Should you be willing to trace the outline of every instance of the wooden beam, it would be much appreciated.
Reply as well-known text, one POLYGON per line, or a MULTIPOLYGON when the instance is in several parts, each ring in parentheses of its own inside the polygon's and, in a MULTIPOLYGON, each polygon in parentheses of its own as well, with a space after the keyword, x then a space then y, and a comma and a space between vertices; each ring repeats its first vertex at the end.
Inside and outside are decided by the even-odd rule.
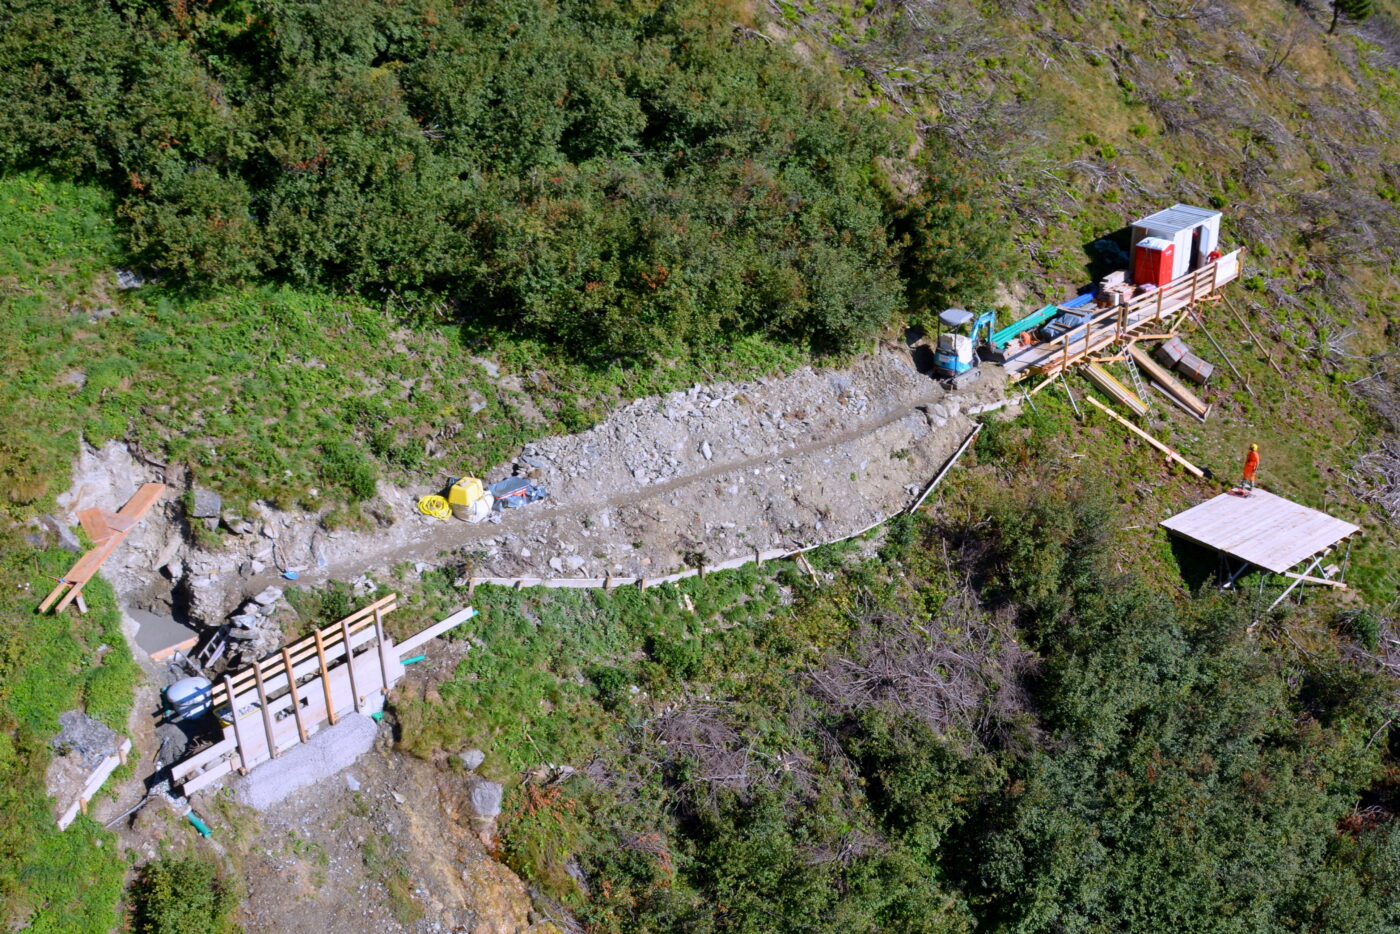
POLYGON ((1336 589, 1343 590, 1348 589, 1344 582, 1331 580, 1292 572, 1284 572, 1283 576, 1300 581, 1304 583, 1308 583, 1328 586, 1336 589))
POLYGON ((374 620, 377 642, 376 648, 381 674, 381 681, 383 692, 386 698, 389 688, 389 678, 386 654, 385 636, 382 623, 382 618, 376 609, 374 620))
POLYGON ((313 634, 316 651, 319 663, 320 675, 324 693, 329 723, 334 726, 337 722, 329 676, 321 631, 317 630, 313 634))
POLYGON ((1180 401, 1199 418, 1203 418, 1208 405, 1177 380, 1164 368, 1151 359, 1149 355, 1138 347, 1134 346, 1129 348, 1129 353, 1138 366, 1142 368, 1149 378, 1160 384, 1163 389, 1180 401))
POLYGON ((356 680, 353 662, 353 648, 350 641, 350 635, 348 622, 342 621, 342 628, 346 652, 345 664, 348 671, 355 713, 361 713, 362 703, 356 680))
POLYGON ((249 766, 239 723, 239 712, 237 708, 237 698, 232 689, 231 680, 226 674, 224 680, 228 692, 230 707, 230 719, 235 737, 235 744, 240 762, 240 771, 244 774, 248 773, 249 766))
POLYGON ((254 667, 255 682, 268 744, 269 755, 273 758, 277 758, 277 750, 273 730, 271 713, 269 709, 268 701, 260 668, 254 667))
POLYGON ((1092 363, 1083 368, 1083 372, 1095 385, 1117 401, 1127 407, 1137 415, 1144 415, 1148 409, 1147 404, 1134 393, 1099 365, 1092 363))
POLYGON ((1199 478, 1205 478, 1205 473, 1174 450, 1151 436, 1098 401, 1090 396, 1086 396, 1087 401, 1106 413, 1152 445, 1183 466, 1186 470, 1199 478))
POLYGON ((289 652, 285 647, 282 651, 283 663, 287 672, 288 686, 292 704, 292 709, 301 743, 305 743, 308 739, 308 734, 302 719, 301 706, 294 669, 289 652))

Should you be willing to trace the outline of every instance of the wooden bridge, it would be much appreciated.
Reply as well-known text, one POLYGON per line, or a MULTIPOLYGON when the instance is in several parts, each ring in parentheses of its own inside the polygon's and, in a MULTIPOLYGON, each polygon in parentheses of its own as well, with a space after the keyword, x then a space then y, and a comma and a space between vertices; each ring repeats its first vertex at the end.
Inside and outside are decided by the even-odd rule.
POLYGON ((1238 278, 1242 268, 1242 250, 1236 250, 1158 289, 1139 296, 1117 307, 1098 311, 1086 324, 1050 341, 1032 345, 1007 356, 1003 364, 1013 382, 1034 374, 1053 376, 1081 362, 1090 354, 1160 328, 1152 327, 1212 296, 1224 285, 1238 278))

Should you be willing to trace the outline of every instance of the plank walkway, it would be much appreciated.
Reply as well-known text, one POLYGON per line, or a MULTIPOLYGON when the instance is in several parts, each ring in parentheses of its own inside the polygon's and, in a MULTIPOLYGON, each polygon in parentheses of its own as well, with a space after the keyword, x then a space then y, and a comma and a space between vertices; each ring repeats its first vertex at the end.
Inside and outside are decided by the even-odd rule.
POLYGON ((1084 325, 1053 340, 1029 346, 1007 357, 1003 365, 1013 382, 1033 374, 1056 375, 1079 363, 1090 354, 1116 343, 1120 343, 1218 291, 1224 285, 1240 277, 1243 251, 1237 250, 1178 279, 1162 288, 1138 297, 1120 307, 1101 310, 1084 325))

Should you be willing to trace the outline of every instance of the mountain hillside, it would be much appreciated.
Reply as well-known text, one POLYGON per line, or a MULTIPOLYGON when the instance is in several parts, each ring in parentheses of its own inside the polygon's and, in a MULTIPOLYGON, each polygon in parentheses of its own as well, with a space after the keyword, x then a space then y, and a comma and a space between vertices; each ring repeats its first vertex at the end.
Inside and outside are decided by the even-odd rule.
MULTIPOLYGON (((462 853, 486 846, 527 884, 533 924, 599 932, 1038 931, 1386 932, 1400 929, 1400 691, 1400 4, 1396 0, 704 1, 692 0, 340 0, 336 2, 17 0, 0 9, 0 279, 10 325, 0 338, 0 924, 17 931, 254 931, 278 925, 262 897, 285 862, 309 881, 335 870, 318 843, 267 830, 223 796, 200 801, 217 833, 205 841, 160 803, 138 825, 119 814, 151 777, 148 722, 157 667, 127 647, 120 594, 94 580, 87 615, 37 616, 33 605, 72 561, 58 503, 84 445, 116 444, 186 487, 215 491, 236 517, 267 508, 318 533, 409 534, 394 508, 456 476, 512 461, 531 441, 587 429, 630 402, 690 387, 830 367, 835 379, 872 350, 901 355, 944 306, 995 309, 1001 324, 1075 293, 1113 266, 1131 221, 1179 201, 1223 211, 1223 244, 1244 249, 1245 275, 1185 326, 1192 348, 1216 366, 1203 423, 1158 398, 1137 424, 1214 473, 1197 481, 1087 405, 1097 391, 1076 375, 1025 398, 1015 421, 984 415, 977 441, 919 512, 808 556, 651 588, 593 592, 477 587, 478 618, 394 694, 382 730, 381 785, 406 762, 426 793, 369 811, 351 791, 340 798, 369 843, 318 827, 388 930, 456 924, 415 888, 415 858, 441 876, 459 867, 392 834, 416 800, 456 800, 466 779, 504 786, 498 837, 461 823, 462 853), (1264 487, 1363 527, 1343 561, 1349 586, 1270 606, 1283 587, 1250 576, 1223 592, 1212 557, 1168 539, 1157 522, 1232 485, 1249 444, 1260 444, 1264 487), (65 833, 55 829, 45 780, 62 712, 78 709, 138 741, 137 754, 65 833)), ((365 578, 294 591, 298 628, 350 608, 367 584, 394 588, 422 614, 460 605, 478 554, 462 549, 365 578)), ((169 529, 187 553, 237 567, 234 530, 187 521, 179 498, 169 529)), ((873 467, 859 459, 820 480, 836 491, 873 467)))

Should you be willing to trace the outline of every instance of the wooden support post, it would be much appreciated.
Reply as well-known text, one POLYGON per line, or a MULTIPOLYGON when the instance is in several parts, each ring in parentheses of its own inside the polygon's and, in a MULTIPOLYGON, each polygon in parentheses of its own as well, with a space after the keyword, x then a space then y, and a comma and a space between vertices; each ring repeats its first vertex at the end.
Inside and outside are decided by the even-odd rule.
POLYGON ((1212 278, 1210 294, 1214 295, 1219 289, 1219 275, 1220 261, 1216 260, 1212 265, 1212 278))
POLYGON ((1202 321, 1201 329, 1208 339, 1230 368, 1241 381, 1251 396, 1255 395, 1247 380, 1235 366, 1230 358, 1219 344, 1215 340, 1202 321))
POLYGON ((324 649, 324 644, 322 632, 318 629, 313 633, 326 706, 328 720, 331 725, 335 725, 338 720, 334 704, 328 668, 324 649))
POLYGON ((303 721, 299 693, 290 650, 284 646, 281 652, 289 689, 293 713, 301 742, 305 743, 308 739, 308 734, 303 721))
POLYGON ((242 774, 248 774, 249 766, 240 726, 237 698, 234 692, 231 678, 227 673, 224 677, 225 689, 229 704, 231 722, 234 730, 235 742, 239 757, 240 765, 239 769, 242 774))
POLYGON ((763 561, 762 552, 759 548, 755 548, 755 562, 758 567, 762 567, 763 561))
POLYGON ((387 702, 387 694, 390 687, 386 654, 385 636, 382 623, 382 617, 377 607, 374 612, 374 623, 377 640, 377 651, 381 676, 383 692, 387 702))
POLYGON ((355 712, 360 714, 362 705, 360 694, 358 690, 353 664, 353 656, 348 623, 343 620, 341 624, 345 651, 345 660, 351 688, 355 712))
POLYGON ((1268 607, 1268 611, 1272 610, 1280 603, 1297 587, 1310 576, 1312 572, 1328 553, 1332 550, 1328 549, 1319 554, 1302 574, 1290 575, 1294 579, 1280 596, 1268 607))
POLYGON ((1172 459, 1180 464, 1191 473, 1199 478, 1204 478, 1204 471, 1188 461, 1177 452, 1151 436, 1092 397, 1086 395, 1086 400, 1109 415, 1172 459))
POLYGON ((87 606, 80 591, 75 599, 75 604, 81 614, 85 616, 88 612, 87 606))
POLYGON ((254 664, 253 668, 255 684, 266 734, 269 757, 276 759, 278 754, 276 747, 272 721, 264 685, 260 662, 254 664))

